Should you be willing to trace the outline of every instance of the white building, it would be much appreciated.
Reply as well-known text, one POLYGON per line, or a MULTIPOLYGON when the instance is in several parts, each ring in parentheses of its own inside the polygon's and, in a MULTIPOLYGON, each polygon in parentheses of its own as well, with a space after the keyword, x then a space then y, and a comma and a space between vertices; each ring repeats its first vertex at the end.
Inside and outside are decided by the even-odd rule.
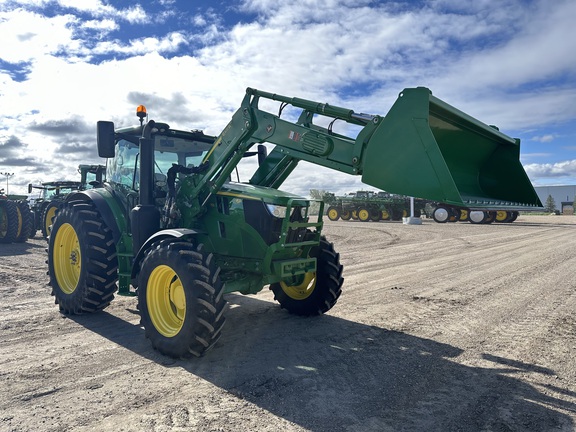
POLYGON ((534 189, 545 207, 548 196, 552 196, 554 200, 557 210, 564 214, 574 214, 574 209, 573 205, 576 193, 576 185, 566 185, 562 186, 538 186, 534 189))

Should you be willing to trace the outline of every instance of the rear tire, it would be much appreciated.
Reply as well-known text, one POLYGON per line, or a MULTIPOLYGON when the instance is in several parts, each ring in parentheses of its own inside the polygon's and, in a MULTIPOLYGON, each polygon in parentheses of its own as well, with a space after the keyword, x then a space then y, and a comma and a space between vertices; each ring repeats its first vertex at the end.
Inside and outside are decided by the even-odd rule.
POLYGON ((341 219, 346 221, 350 220, 352 216, 350 211, 348 210, 342 210, 341 214, 340 215, 341 219))
POLYGON ((64 204, 55 221, 48 240, 48 265, 52 294, 62 313, 67 314, 79 314, 97 312, 107 307, 113 299, 117 286, 117 272, 118 266, 115 246, 111 231, 105 223, 93 204, 89 202, 74 201, 64 204))
POLYGON ((308 272, 292 284, 283 282, 271 284, 269 288, 273 291, 275 300, 279 302, 281 307, 286 309, 290 313, 303 316, 320 315, 331 309, 336 303, 342 292, 341 288, 343 283, 342 273, 343 267, 339 261, 339 254, 335 252, 333 244, 329 242, 322 236, 319 247, 312 250, 309 256, 317 256, 317 272, 308 272))
POLYGON ((18 211, 16 203, 12 201, 4 199, 0 199, 0 243, 11 243, 16 239, 18 232, 18 211))
POLYGON ((220 270, 215 264, 213 255, 202 252, 202 245, 196 247, 191 243, 166 239, 153 244, 143 259, 138 279, 138 300, 142 322, 146 335, 150 340, 153 347, 163 354, 175 358, 199 357, 212 347, 220 337, 222 328, 225 322, 224 311, 226 303, 223 298, 224 286, 219 276, 220 270))
POLYGON ((33 228, 33 215, 31 212, 27 203, 22 201, 17 202, 18 218, 18 229, 17 236, 14 242, 24 242, 31 237, 31 233, 33 228))

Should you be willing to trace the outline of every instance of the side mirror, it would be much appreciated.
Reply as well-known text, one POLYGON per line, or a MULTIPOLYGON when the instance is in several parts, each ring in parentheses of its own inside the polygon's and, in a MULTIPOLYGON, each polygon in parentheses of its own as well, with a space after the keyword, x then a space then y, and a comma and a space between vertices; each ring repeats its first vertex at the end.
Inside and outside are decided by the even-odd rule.
POLYGON ((98 153, 99 157, 106 158, 110 158, 114 157, 115 153, 115 142, 114 123, 109 121, 97 121, 97 141, 98 153))

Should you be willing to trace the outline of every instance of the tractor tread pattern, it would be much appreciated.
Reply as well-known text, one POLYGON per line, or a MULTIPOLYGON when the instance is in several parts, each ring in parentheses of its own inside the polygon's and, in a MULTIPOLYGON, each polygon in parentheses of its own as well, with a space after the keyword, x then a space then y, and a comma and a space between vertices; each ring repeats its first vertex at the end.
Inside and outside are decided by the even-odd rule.
POLYGON ((13 242, 16 238, 18 233, 18 211, 16 203, 12 201, 5 199, 0 199, 0 211, 3 215, 2 220, 0 220, 2 227, 0 227, 0 243, 9 243, 13 242))
POLYGON ((54 248, 55 231, 51 231, 49 238, 48 258, 50 280, 49 284, 52 288, 52 293, 55 297, 55 301, 63 314, 74 315, 97 312, 106 308, 114 298, 114 294, 117 290, 117 272, 118 266, 115 249, 112 245, 112 232, 105 224, 92 203, 83 201, 73 201, 63 205, 59 212, 53 228, 57 231, 63 223, 69 223, 77 233, 82 255, 82 269, 77 287, 72 293, 66 294, 59 286, 54 273, 54 260, 50 251, 54 248), (99 229, 98 235, 92 230, 99 229))
POLYGON ((139 306, 146 336, 150 339, 153 347, 165 355, 176 358, 200 357, 215 345, 221 335, 221 330, 225 323, 224 311, 227 304, 223 296, 224 290, 224 283, 219 279, 220 268, 216 265, 212 254, 204 252, 203 246, 170 238, 155 242, 146 253, 141 263, 138 285, 139 306), (148 313, 146 305, 146 287, 149 274, 148 268, 157 266, 161 263, 170 266, 178 275, 178 269, 187 270, 181 274, 187 300, 185 321, 181 330, 173 337, 164 337, 155 329, 148 313))
POLYGON ((340 256, 334 249, 333 243, 328 242, 323 235, 320 240, 319 252, 317 258, 316 286, 310 296, 303 300, 295 300, 289 297, 283 290, 279 283, 271 284, 269 288, 273 291, 275 300, 280 303, 281 308, 285 308, 288 312, 296 315, 305 316, 319 315, 327 312, 335 305, 342 292, 343 279, 342 275, 343 267, 340 263, 340 256))

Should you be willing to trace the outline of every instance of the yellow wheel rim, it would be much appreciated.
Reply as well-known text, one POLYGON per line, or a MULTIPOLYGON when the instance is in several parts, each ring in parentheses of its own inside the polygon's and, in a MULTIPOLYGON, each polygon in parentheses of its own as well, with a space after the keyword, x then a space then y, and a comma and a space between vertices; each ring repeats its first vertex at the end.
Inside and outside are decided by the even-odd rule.
POLYGON ((466 221, 468 217, 468 211, 466 210, 461 209, 460 212, 460 221, 466 221))
POLYGON ((358 218, 362 221, 367 221, 369 218, 369 213, 367 210, 363 209, 358 212, 358 218))
POLYGON ((496 220, 500 222, 506 220, 507 216, 508 216, 506 211, 497 211, 496 214, 496 220))
POLYGON ((50 207, 46 213, 46 217, 44 223, 45 223, 45 227, 46 233, 50 234, 50 226, 52 225, 52 221, 55 215, 57 208, 55 207, 50 207))
POLYGON ((314 290, 316 283, 316 272, 309 272, 304 275, 301 283, 296 285, 289 285, 281 280, 280 285, 282 289, 290 298, 296 300, 303 300, 310 296, 314 290))
POLYGON ((348 220, 351 216, 349 211, 344 211, 341 213, 341 217, 344 219, 348 218, 348 220))
POLYGON ((23 216, 20 208, 18 207, 17 206, 18 223, 17 232, 17 236, 21 236, 20 235, 22 231, 23 221, 23 216))
POLYGON ((56 280, 61 290, 66 294, 72 294, 76 289, 80 279, 81 265, 81 256, 79 240, 76 232, 72 225, 65 223, 58 229, 52 250, 53 264, 56 280))
POLYGON ((329 218, 333 220, 338 218, 338 212, 334 209, 330 209, 328 213, 329 218))
POLYGON ((382 219, 388 219, 390 217, 388 212, 386 210, 382 210, 381 215, 382 213, 382 219))
POLYGON ((172 337, 177 335, 183 327, 186 311, 186 297, 182 283, 176 272, 170 267, 166 265, 160 265, 151 272, 147 285, 146 292, 146 297, 148 312, 153 325, 159 333, 166 337, 172 337))

